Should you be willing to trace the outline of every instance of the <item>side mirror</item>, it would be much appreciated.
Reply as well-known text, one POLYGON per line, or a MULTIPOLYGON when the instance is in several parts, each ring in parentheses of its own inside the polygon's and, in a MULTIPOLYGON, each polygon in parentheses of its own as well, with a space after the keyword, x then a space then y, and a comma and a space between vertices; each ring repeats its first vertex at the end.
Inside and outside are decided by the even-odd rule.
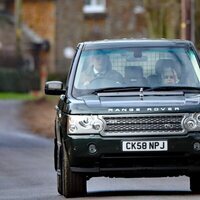
POLYGON ((60 81, 48 81, 50 82, 46 82, 45 87, 45 94, 50 95, 58 95, 65 94, 66 90, 64 89, 63 88, 63 83, 60 81))

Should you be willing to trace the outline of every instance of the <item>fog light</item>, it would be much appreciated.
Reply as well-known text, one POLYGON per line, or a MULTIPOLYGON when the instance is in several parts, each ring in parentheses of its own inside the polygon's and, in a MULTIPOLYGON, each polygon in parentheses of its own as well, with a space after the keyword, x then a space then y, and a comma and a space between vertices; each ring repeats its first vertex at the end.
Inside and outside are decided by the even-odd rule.
POLYGON ((89 153, 94 154, 98 151, 97 150, 96 145, 92 144, 90 144, 89 147, 89 153))
POLYGON ((195 142, 193 146, 194 150, 199 151, 200 149, 200 143, 199 142, 195 142))

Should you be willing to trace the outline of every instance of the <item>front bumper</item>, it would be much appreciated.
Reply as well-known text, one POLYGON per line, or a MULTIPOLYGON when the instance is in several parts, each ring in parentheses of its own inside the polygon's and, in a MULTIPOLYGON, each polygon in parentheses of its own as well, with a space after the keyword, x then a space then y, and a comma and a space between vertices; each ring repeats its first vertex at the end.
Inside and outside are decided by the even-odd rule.
POLYGON ((200 133, 192 133, 185 136, 177 136, 155 137, 110 137, 103 137, 98 135, 72 136, 68 136, 65 141, 66 148, 68 152, 72 172, 84 173, 89 176, 102 176, 125 177, 145 177, 168 176, 189 175, 195 173, 200 173, 200 149, 194 148, 194 143, 199 142, 200 144, 200 133), (146 152, 122 152, 122 141, 159 141, 168 140, 168 151, 146 152), (94 144, 98 151, 92 155, 89 151, 89 144, 94 144))

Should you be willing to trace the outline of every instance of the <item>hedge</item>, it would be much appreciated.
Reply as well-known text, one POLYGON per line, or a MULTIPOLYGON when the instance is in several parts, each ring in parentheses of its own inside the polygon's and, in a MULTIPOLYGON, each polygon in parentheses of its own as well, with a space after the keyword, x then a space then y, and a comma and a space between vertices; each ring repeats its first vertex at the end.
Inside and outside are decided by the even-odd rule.
POLYGON ((65 85, 67 77, 67 72, 66 74, 64 73, 50 73, 52 74, 48 74, 47 82, 48 81, 50 81, 55 80, 63 82, 65 85))
POLYGON ((14 69, 10 69, 0 68, 0 92, 27 92, 40 89, 40 84, 39 73, 34 71, 35 72, 29 71, 25 71, 21 69, 19 70, 14 69))

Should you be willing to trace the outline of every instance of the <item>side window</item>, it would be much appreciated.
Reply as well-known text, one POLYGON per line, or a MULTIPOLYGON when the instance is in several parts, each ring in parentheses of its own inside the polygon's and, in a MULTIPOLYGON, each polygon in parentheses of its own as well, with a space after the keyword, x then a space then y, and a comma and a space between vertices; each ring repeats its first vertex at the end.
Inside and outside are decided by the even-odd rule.
POLYGON ((85 0, 84 2, 83 11, 85 14, 98 13, 105 13, 106 11, 106 0, 85 0))

